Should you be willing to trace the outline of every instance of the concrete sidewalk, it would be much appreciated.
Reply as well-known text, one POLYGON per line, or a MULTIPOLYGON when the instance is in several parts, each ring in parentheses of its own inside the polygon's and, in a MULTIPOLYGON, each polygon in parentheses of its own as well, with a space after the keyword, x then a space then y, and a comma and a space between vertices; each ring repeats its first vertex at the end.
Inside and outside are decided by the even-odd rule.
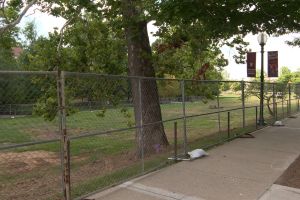
MULTIPOLYGON (((198 160, 182 162, 163 169, 140 178, 123 184, 92 196, 86 199, 103 200, 189 200, 252 200, 261 198, 262 200, 278 199, 271 195, 279 196, 274 193, 279 191, 281 187, 271 186, 275 181, 298 156, 300 153, 300 118, 298 119, 289 119, 285 121, 286 126, 282 127, 268 127, 253 133, 256 138, 243 138, 235 140, 215 148, 209 151, 209 156, 198 160)), ((283 187, 282 189, 286 191, 287 196, 290 191, 300 200, 300 195, 291 190, 283 187)), ((286 196, 279 199, 290 199, 286 196)))

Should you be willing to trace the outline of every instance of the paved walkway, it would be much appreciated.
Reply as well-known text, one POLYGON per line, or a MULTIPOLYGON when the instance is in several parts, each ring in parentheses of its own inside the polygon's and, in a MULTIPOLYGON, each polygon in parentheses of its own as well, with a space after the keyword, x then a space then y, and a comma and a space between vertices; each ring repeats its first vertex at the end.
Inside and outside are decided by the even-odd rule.
POLYGON ((300 154, 300 117, 296 119, 289 119, 285 121, 286 126, 282 127, 268 127, 253 134, 256 138, 243 138, 235 140, 215 148, 209 151, 209 156, 198 160, 182 162, 163 169, 140 178, 131 181, 103 192, 94 195, 86 199, 103 200, 206 200, 253 200, 257 199, 266 200, 289 200, 300 199, 300 192, 296 189, 291 189, 283 186, 273 185, 275 181, 285 170, 300 154))

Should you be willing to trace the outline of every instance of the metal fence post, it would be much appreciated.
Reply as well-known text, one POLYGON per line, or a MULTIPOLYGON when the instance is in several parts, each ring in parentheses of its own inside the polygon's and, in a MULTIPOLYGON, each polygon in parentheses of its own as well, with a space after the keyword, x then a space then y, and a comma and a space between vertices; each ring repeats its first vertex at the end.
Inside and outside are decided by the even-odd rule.
POLYGON ((277 103, 275 103, 275 121, 279 120, 278 119, 278 114, 277 110, 278 108, 277 103))
POLYGON ((228 114, 227 119, 227 123, 228 121, 227 126, 227 132, 228 136, 227 134, 229 140, 230 138, 230 112, 226 113, 228 114))
POLYGON ((258 129, 258 108, 259 107, 255 106, 255 121, 256 129, 258 129))
POLYGON ((241 85, 242 95, 241 93, 242 97, 242 105, 243 119, 242 118, 243 122, 243 128, 245 128, 245 85, 244 81, 241 81, 241 85))
POLYGON ((277 118, 275 103, 276 99, 275 94, 275 83, 273 83, 272 86, 272 90, 273 104, 273 117, 276 122, 277 118))
POLYGON ((289 117, 290 113, 289 112, 289 100, 286 100, 286 107, 287 111, 286 109, 287 113, 287 117, 289 117))
POLYGON ((89 109, 91 112, 92 110, 92 108, 91 101, 88 101, 89 109))
POLYGON ((218 114, 218 124, 219 134, 221 131, 221 126, 220 117, 221 119, 220 114, 220 105, 219 92, 217 94, 217 100, 218 114))
POLYGON ((186 123, 186 115, 185 98, 185 81, 183 80, 181 80, 181 89, 182 101, 183 117, 183 126, 184 142, 184 156, 187 156, 188 155, 187 144, 187 140, 186 123))
POLYGON ((177 122, 174 122, 174 159, 176 163, 177 160, 177 122))
POLYGON ((62 169, 63 173, 62 176, 63 186, 64 200, 69 200, 71 199, 70 168, 70 143, 69 138, 67 134, 66 121, 66 114, 65 93, 65 81, 64 72, 58 70, 57 76, 57 90, 58 96, 59 118, 59 129, 61 137, 61 157, 62 169))
POLYGON ((282 119, 284 119, 284 100, 282 98, 282 119))
POLYGON ((291 83, 288 83, 288 88, 289 98, 288 102, 289 100, 288 107, 288 111, 289 115, 288 113, 289 117, 291 114, 291 83))
POLYGON ((138 85, 139 101, 140 118, 139 125, 140 129, 139 134, 139 148, 141 156, 142 166, 142 172, 146 171, 145 170, 144 161, 144 145, 143 128, 143 113, 142 96, 142 87, 141 78, 138 78, 138 85))

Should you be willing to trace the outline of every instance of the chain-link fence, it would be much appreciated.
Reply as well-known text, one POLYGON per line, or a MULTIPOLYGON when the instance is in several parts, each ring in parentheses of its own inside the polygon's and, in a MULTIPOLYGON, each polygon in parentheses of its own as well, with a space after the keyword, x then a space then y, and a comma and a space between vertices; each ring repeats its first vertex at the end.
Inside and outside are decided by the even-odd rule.
MULTIPOLYGON (((112 76, 88 73, 56 72, 0 72, 0 199, 28 200, 37 199, 81 199, 92 192, 101 190, 129 179, 141 175, 172 163, 178 159, 185 158, 189 150, 197 148, 206 148, 244 135, 259 128, 258 123, 261 119, 260 110, 260 82, 230 81, 209 81, 166 79, 138 77, 112 76)), ((285 83, 265 83, 263 114, 263 119, 266 124, 271 124, 275 121, 288 117, 299 111, 299 99, 300 89, 299 85, 285 83)))

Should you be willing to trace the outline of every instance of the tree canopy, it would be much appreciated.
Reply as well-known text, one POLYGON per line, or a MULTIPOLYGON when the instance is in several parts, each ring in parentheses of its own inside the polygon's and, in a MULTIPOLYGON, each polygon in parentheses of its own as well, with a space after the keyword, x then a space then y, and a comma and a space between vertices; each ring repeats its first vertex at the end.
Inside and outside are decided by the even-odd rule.
MULTIPOLYGON (((90 71, 104 73, 151 77, 164 74, 173 75, 184 78, 194 78, 198 69, 206 63, 210 63, 211 68, 207 72, 208 77, 215 78, 221 78, 221 68, 227 64, 220 51, 220 47, 225 44, 236 48, 239 53, 235 58, 238 63, 244 62, 247 43, 243 42, 243 36, 249 33, 255 34, 261 31, 276 35, 300 31, 300 2, 296 0, 193 0, 186 1, 178 0, 104 0, 100 1, 86 0, 2 0, 0 16, 0 36, 6 43, 5 37, 12 39, 13 28, 25 15, 30 7, 37 5, 40 11, 65 18, 67 22, 61 30, 56 30, 47 37, 34 37, 32 26, 28 26, 25 35, 29 42, 24 47, 25 51, 21 58, 21 62, 25 69, 38 70, 64 70, 84 72, 90 71), (147 25, 149 21, 154 21, 159 30, 156 34, 160 39, 151 48, 147 31, 147 25)), ((162 121, 157 84, 154 80, 141 83, 135 80, 131 80, 130 85, 135 114, 136 125, 142 121, 147 124, 162 121)), ((162 123, 144 129, 144 138, 147 146, 167 145, 168 143, 162 123)), ((52 99, 54 86, 48 88, 47 96, 42 97, 40 107, 45 108, 48 100, 54 107, 56 101, 52 99)))
MULTIPOLYGON (((204 51, 226 44, 231 46, 235 46, 240 54, 236 57, 236 62, 243 62, 247 44, 241 38, 248 33, 256 33, 260 31, 265 31, 270 34, 282 34, 292 32, 299 31, 299 10, 300 2, 296 0, 274 0, 270 1, 264 0, 234 0, 206 1, 192 0, 188 1, 174 0, 165 0, 159 1, 155 0, 133 1, 112 1, 114 0, 101 1, 81 0, 75 1, 63 0, 65 1, 42 0, 38 1, 34 0, 8 0, 3 2, 0 17, 0 27, 5 27, 12 23, 7 30, 13 26, 23 15, 25 11, 28 12, 28 8, 35 4, 40 11, 46 12, 55 16, 60 16, 70 21, 69 28, 74 29, 75 21, 78 30, 80 21, 87 17, 86 13, 92 13, 90 18, 104 22, 110 27, 110 34, 123 34, 124 39, 124 28, 133 23, 140 21, 148 22, 154 20, 159 29, 156 34, 166 43, 173 45, 188 42, 193 51, 203 54, 204 51), (134 18, 121 18, 124 13, 124 9, 126 4, 131 4, 137 8, 134 18)), ((86 26, 93 26, 90 21, 86 26)))

